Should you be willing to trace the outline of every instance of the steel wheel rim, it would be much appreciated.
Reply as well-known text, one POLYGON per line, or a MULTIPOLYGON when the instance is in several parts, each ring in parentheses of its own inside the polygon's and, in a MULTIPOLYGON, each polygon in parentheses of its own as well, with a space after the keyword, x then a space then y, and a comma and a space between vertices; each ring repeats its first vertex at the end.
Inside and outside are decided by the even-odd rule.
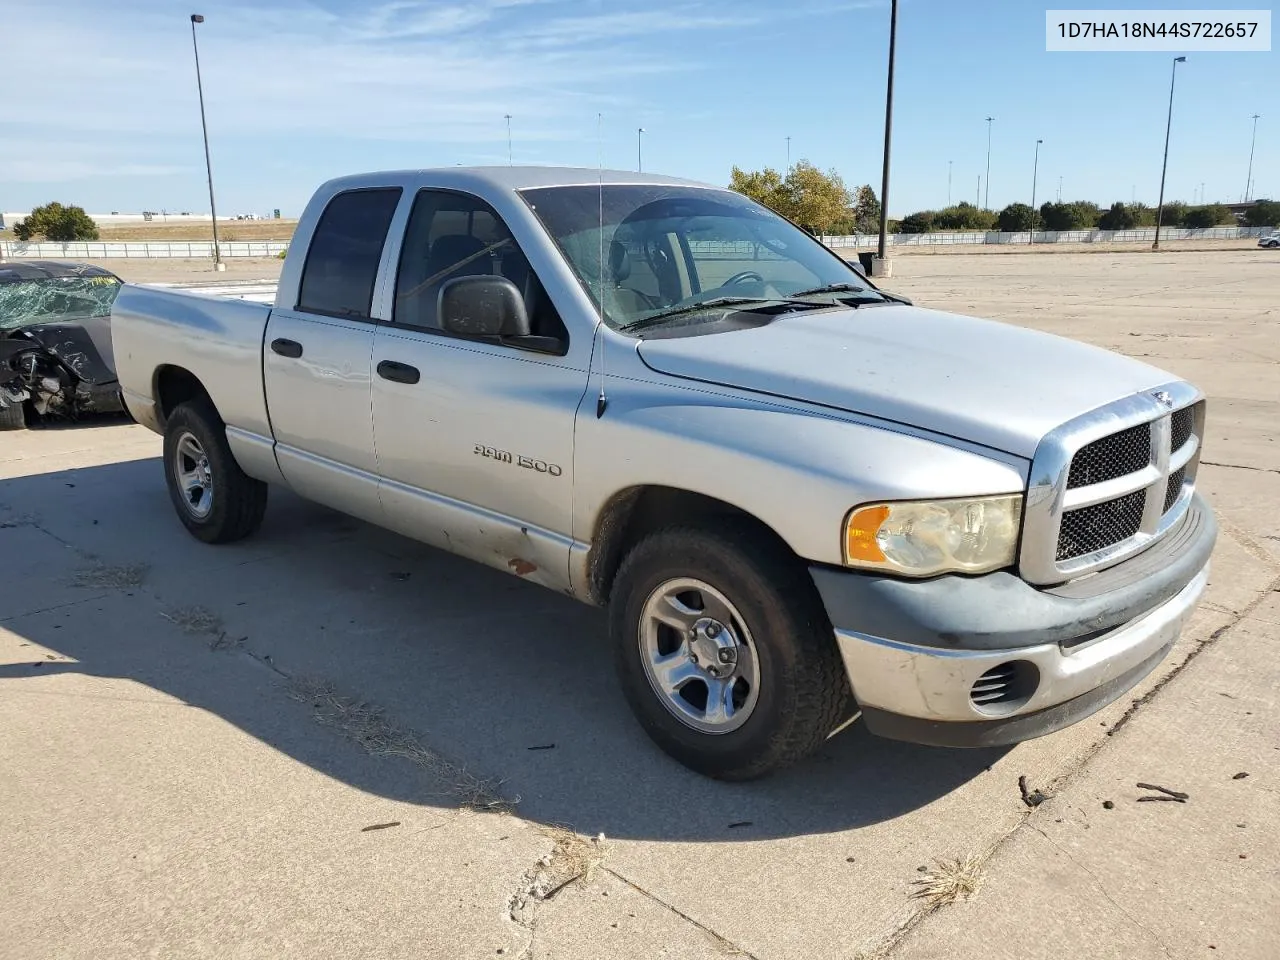
POLYGON ((755 644, 741 614, 722 592, 696 578, 675 578, 663 582, 652 591, 642 607, 637 634, 640 657, 648 681, 659 701, 682 724, 702 734, 723 735, 738 729, 749 719, 759 699, 760 671, 755 644))
POLYGON ((185 507, 190 515, 197 519, 206 519, 212 510, 214 489, 211 470, 207 456, 199 440, 189 431, 183 433, 177 441, 172 466, 172 472, 185 507))

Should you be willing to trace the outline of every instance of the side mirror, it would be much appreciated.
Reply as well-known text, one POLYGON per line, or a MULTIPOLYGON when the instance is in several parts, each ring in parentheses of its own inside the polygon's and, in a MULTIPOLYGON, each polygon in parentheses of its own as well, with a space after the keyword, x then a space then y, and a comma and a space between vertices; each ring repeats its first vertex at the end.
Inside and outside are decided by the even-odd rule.
POLYGON ((521 291, 507 278, 488 275, 459 277, 448 281, 440 289, 437 315, 443 330, 466 336, 495 338, 502 337, 529 337, 530 323, 521 291))

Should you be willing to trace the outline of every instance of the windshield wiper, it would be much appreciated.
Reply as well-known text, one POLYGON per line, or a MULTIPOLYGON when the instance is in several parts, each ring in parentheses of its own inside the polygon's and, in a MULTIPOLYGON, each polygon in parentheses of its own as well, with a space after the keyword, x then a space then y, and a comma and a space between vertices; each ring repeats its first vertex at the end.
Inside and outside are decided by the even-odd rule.
POLYGON ((675 317, 705 309, 753 303, 762 304, 788 302, 785 298, 763 297, 744 297, 720 296, 697 302, 629 322, 618 327, 622 331, 627 331, 643 329, 675 317))

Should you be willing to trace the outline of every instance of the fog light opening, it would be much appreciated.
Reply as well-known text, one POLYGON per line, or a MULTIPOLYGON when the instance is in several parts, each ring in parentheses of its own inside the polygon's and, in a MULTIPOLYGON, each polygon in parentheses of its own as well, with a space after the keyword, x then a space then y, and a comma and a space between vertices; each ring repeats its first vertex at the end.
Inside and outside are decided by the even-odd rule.
POLYGON ((1015 712, 1026 704, 1035 693, 1040 681, 1039 669, 1033 663, 1024 659, 1005 662, 983 673, 974 683, 970 692, 970 701, 977 712, 986 716, 995 717, 1006 716, 1015 712))

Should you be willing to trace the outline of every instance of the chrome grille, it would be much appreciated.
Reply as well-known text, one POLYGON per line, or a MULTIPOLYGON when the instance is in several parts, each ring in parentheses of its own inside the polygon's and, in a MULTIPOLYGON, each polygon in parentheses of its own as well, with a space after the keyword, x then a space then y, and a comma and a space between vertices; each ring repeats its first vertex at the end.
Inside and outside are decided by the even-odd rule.
POLYGON ((1179 451, 1191 436, 1194 430, 1194 423, 1198 405, 1193 405, 1174 412, 1171 416, 1171 451, 1179 451))
POLYGON ((1186 477, 1186 468, 1185 466, 1172 473, 1167 484, 1162 513, 1167 513, 1177 501, 1182 491, 1186 477))
POLYGON ((1063 425, 1043 438, 1033 459, 1024 512, 1019 564, 1022 576, 1034 584, 1059 583, 1111 565, 1147 547, 1173 527, 1184 514, 1190 499, 1184 492, 1194 483, 1204 422, 1204 404, 1195 388, 1180 382, 1112 403, 1063 425))
POLYGON ((1135 426, 1092 442, 1081 448, 1072 459, 1067 485, 1068 489, 1078 488, 1115 479, 1139 471, 1151 462, 1151 424, 1147 423, 1135 426))
POLYGON ((1139 490, 1119 498, 1067 512, 1063 515, 1059 532, 1056 559, 1060 561, 1069 560, 1102 550, 1134 536, 1139 530, 1145 507, 1146 490, 1139 490))

